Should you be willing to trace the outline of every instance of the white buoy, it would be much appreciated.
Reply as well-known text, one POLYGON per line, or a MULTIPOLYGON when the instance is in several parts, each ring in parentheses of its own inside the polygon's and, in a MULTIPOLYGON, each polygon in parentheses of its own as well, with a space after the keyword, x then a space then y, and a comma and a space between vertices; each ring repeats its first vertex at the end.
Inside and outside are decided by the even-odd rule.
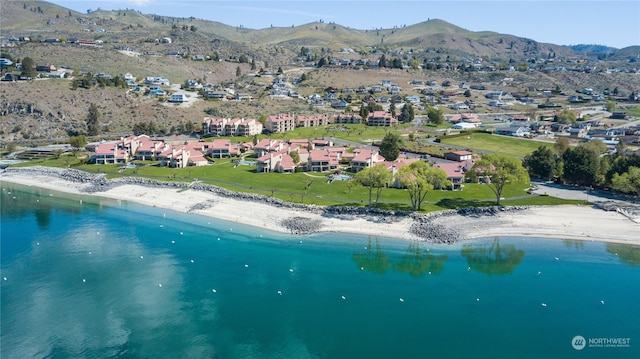
POLYGON ((365 251, 367 248, 367 246, 364 246, 365 251))
POLYGON ((467 271, 470 271, 471 267, 469 267, 468 266, 467 271))
POLYGON ((282 295, 282 291, 278 290, 277 293, 280 295, 282 295))
POLYGON ((36 243, 39 247, 40 243, 39 242, 36 243))
POLYGON ((427 273, 430 275, 433 273, 430 271, 427 273))
POLYGON ((181 231, 180 234, 181 235, 185 234, 181 231))
POLYGON ((290 268, 289 270, 292 274, 294 272, 293 268, 290 268))
POLYGON ((560 259, 557 257, 553 258, 557 261, 560 259))
POLYGON ((3 277, 3 280, 6 281, 7 281, 7 277, 3 277))
POLYGON ((234 229, 232 228, 228 229, 231 231, 234 229))
POLYGON ((537 273, 538 276, 542 274, 541 273, 539 270, 537 273))
POLYGON ((165 227, 161 224, 160 227, 161 228, 165 227))
POLYGON ((301 240, 298 242, 301 244, 304 242, 301 240))
POLYGON ((478 298, 476 298, 476 301, 479 302, 481 300, 478 298))
POLYGON ((141 255, 140 258, 141 259, 145 258, 141 255))
POLYGON ((98 235, 101 233, 98 231, 97 234, 98 235))
POLYGON ((87 253, 90 255, 93 253, 90 251, 87 253))
POLYGON ((216 289, 212 289, 212 292, 215 293, 218 291, 216 289))
POLYGON ((247 268, 250 266, 247 264, 245 264, 244 267, 247 268))
POLYGON ((344 300, 346 300, 346 297, 343 295, 340 297, 344 300))
POLYGON ((404 299, 402 298, 398 299, 401 301, 399 302, 404 302, 404 299))
POLYGON ((160 287, 162 287, 162 284, 160 283, 157 285, 160 287))
POLYGON ((170 242, 173 244, 175 244, 175 241, 173 240, 170 242))
POLYGON ((545 303, 540 304, 544 307, 547 307, 547 304, 545 303))
POLYGON ((360 267, 361 270, 364 270, 364 267, 360 267))
POLYGON ((602 302, 600 303, 604 305, 605 304, 604 300, 599 301, 602 302))
POLYGON ((194 263, 194 260, 192 259, 189 261, 192 263, 194 263))
POLYGON ((220 237, 218 237, 217 240, 220 241, 220 237))
POLYGON ((85 283, 86 283, 86 279, 82 279, 82 282, 85 283))
POLYGON ((264 236, 261 234, 258 236, 261 238, 264 236))

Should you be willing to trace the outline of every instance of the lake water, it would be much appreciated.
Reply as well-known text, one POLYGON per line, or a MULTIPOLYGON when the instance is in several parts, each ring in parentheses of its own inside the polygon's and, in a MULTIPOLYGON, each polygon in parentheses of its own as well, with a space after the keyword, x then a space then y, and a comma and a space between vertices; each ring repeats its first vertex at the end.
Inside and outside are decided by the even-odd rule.
POLYGON ((383 238, 336 234, 301 236, 285 235, 202 217, 96 198, 69 195, 1 183, 1 358, 482 358, 640 358, 640 247, 555 239, 489 238, 451 247, 421 244, 383 238))

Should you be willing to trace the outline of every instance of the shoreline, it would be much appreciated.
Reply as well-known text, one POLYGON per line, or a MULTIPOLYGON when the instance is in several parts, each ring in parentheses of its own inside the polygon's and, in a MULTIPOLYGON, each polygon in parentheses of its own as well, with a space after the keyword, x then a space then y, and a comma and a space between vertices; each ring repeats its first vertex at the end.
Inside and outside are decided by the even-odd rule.
POLYGON ((640 219, 627 217, 615 211, 607 211, 589 206, 569 205, 516 208, 499 208, 479 209, 463 214, 454 210, 422 214, 395 213, 364 208, 327 209, 323 207, 292 204, 269 197, 231 192, 217 187, 192 183, 177 183, 169 182, 158 185, 157 181, 135 178, 107 180, 101 175, 94 175, 75 170, 45 168, 41 167, 11 168, 0 174, 0 182, 8 182, 69 193, 119 200, 186 213, 191 213, 277 232, 302 234, 320 232, 369 235, 404 240, 417 240, 432 243, 452 244, 474 239, 497 236, 538 237, 595 241, 640 245, 640 219))

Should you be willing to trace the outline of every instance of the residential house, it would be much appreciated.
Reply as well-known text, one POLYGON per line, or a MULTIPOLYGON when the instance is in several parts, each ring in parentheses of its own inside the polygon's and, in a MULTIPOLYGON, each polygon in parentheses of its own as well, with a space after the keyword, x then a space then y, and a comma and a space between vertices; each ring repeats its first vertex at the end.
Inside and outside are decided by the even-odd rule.
POLYGON ((288 146, 287 144, 280 140, 274 140, 266 138, 259 141, 253 148, 255 157, 259 158, 263 156, 268 153, 277 152, 281 151, 288 146))
POLYGON ((92 156, 90 162, 97 164, 111 164, 124 163, 128 162, 129 158, 128 152, 121 148, 117 142, 113 142, 111 143, 107 143, 99 144, 96 148, 95 152, 92 156))
POLYGON ((354 173, 364 169, 375 165, 384 161, 384 157, 383 157, 376 151, 364 149, 356 149, 354 152, 355 155, 351 161, 351 169, 354 173))
POLYGON ((333 153, 328 149, 319 149, 317 150, 312 150, 309 152, 308 167, 307 165, 309 171, 318 172, 322 172, 334 170, 338 168, 339 164, 339 156, 335 152, 333 153))
POLYGON ((49 72, 56 71, 56 67, 54 65, 47 63, 37 63, 36 66, 36 71, 41 72, 49 72))
POLYGON ((243 119, 243 121, 239 123, 236 132, 236 136, 253 136, 262 133, 263 127, 262 123, 261 123, 255 119, 243 119))
POLYGON ((207 145, 207 153, 213 158, 223 158, 236 157, 240 155, 240 147, 236 144, 232 144, 230 140, 226 139, 214 139, 211 143, 207 145))
POLYGON ((327 125, 331 123, 332 118, 325 114, 313 114, 311 115, 297 115, 295 122, 295 127, 314 127, 327 125))
POLYGON ((362 123, 362 118, 361 116, 357 114, 352 113, 350 114, 339 114, 334 116, 333 121, 334 123, 347 124, 358 124, 362 123))
POLYGON ((432 166, 442 169, 446 174, 447 178, 450 182, 450 189, 455 190, 462 190, 464 185, 465 177, 465 166, 460 163, 437 163, 432 166))
POLYGON ((256 170, 258 172, 294 172, 296 166, 291 156, 289 155, 287 150, 283 150, 281 151, 268 153, 258 158, 256 162, 257 167, 256 170))
POLYGON ((459 162, 460 162, 473 159, 473 153, 469 151, 463 150, 458 150, 460 151, 446 152, 444 155, 444 159, 459 162))
POLYGON ((522 137, 530 135, 530 126, 523 126, 519 124, 515 123, 512 124, 500 126, 495 129, 494 134, 500 135, 504 135, 518 137, 522 137))
POLYGON ((331 107, 335 109, 346 109, 348 105, 348 103, 344 100, 340 100, 342 99, 331 102, 331 107))
POLYGON ((367 125, 372 126, 385 126, 383 127, 393 126, 398 124, 398 120, 391 115, 391 113, 384 111, 374 111, 369 114, 367 120, 367 125))
POLYGON ((177 94, 172 94, 170 97, 168 101, 172 103, 179 103, 188 102, 188 101, 185 94, 179 93, 177 94))
POLYGON ((296 129, 295 128, 295 116, 292 114, 278 114, 276 115, 272 115, 267 118, 266 122, 266 126, 265 126, 267 130, 273 133, 282 133, 296 129))

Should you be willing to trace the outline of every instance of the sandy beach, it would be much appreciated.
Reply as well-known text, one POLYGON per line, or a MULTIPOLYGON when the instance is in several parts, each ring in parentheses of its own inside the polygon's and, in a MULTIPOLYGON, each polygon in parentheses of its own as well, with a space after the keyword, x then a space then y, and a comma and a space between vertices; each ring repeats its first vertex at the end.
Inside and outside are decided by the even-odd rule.
MULTIPOLYGON (((92 184, 68 181, 54 176, 16 171, 0 172, 0 182, 4 181, 69 193, 82 194, 132 202, 187 213, 195 213, 219 219, 285 233, 291 232, 281 224, 282 218, 301 217, 320 223, 318 232, 329 232, 350 233, 408 240, 420 239, 409 231, 415 220, 409 216, 358 215, 348 214, 338 216, 312 211, 298 211, 267 203, 224 197, 211 192, 188 189, 160 188, 126 184, 91 194, 82 192, 92 184)), ((457 231, 462 239, 470 239, 495 236, 521 236, 602 241, 640 245, 640 223, 616 211, 606 211, 589 206, 564 205, 556 206, 533 207, 518 211, 505 211, 489 216, 476 216, 453 214, 433 217, 430 222, 457 231)))

